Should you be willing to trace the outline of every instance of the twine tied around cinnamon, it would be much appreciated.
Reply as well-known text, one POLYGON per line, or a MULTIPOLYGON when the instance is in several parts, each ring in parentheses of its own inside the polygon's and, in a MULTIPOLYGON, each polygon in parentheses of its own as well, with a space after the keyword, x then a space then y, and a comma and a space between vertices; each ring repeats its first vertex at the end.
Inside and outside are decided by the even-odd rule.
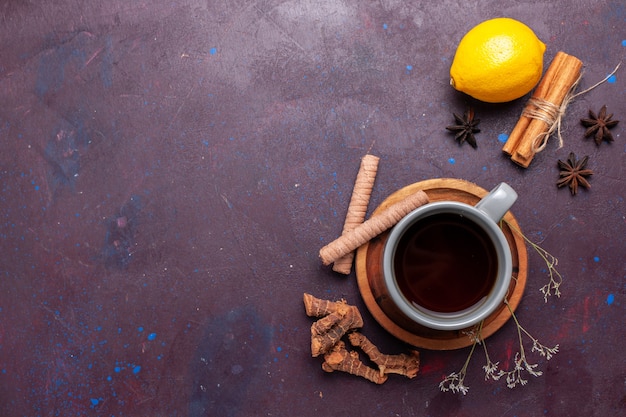
POLYGON ((548 126, 548 130, 537 135, 534 139, 532 145, 532 149, 535 154, 544 150, 547 144, 548 140, 556 130, 559 143, 559 149, 563 147, 564 142, 561 133, 562 118, 568 106, 575 98, 584 94, 596 88, 605 82, 616 73, 622 63, 620 62, 611 73, 608 74, 605 78, 588 88, 584 90, 574 94, 574 92, 582 78, 582 72, 571 87, 560 105, 557 105, 539 97, 531 97, 521 115, 528 117, 541 120, 548 126))
POLYGON ((562 119, 569 104, 576 98, 596 88, 607 80, 619 70, 619 65, 601 81, 578 93, 574 93, 582 77, 582 61, 574 56, 559 51, 553 59, 525 107, 502 149, 504 153, 510 155, 512 161, 525 168, 528 167, 536 153, 544 150, 550 137, 556 132, 559 142, 559 147, 563 147, 563 138, 561 134, 562 119))

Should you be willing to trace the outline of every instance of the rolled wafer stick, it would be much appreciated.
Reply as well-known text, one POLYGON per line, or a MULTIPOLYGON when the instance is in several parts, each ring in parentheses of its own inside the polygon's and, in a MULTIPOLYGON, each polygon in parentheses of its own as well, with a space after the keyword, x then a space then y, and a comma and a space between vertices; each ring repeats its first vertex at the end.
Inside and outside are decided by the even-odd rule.
MULTIPOLYGON (((362 158, 360 166, 355 182, 351 198, 347 212, 342 233, 345 234, 352 230, 357 226, 364 222, 377 171, 379 158, 373 155, 367 154, 362 158)), ((334 262, 332 269, 336 272, 347 275, 350 274, 354 257, 354 252, 350 252, 334 262)))
POLYGON ((393 226, 411 211, 429 202, 427 195, 421 189, 385 209, 380 213, 375 215, 358 226, 351 231, 341 236, 321 249, 319 255, 324 265, 329 265, 338 259, 353 251, 370 240, 393 226))

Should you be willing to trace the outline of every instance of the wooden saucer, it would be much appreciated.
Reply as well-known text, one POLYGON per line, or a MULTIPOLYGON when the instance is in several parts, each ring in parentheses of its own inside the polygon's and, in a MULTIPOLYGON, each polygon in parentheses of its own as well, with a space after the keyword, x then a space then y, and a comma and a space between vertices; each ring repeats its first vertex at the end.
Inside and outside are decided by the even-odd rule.
MULTIPOLYGON (((401 326, 390 319, 378 304, 374 294, 376 283, 382 281, 382 251, 388 236, 388 231, 357 249, 355 268, 359 290, 368 309, 381 326, 398 339, 417 347, 435 350, 450 350, 462 348, 472 345, 473 341, 466 331, 446 331, 429 329, 415 324, 401 326)), ((375 210, 374 215, 390 205, 419 190, 423 190, 431 201, 460 201, 474 206, 488 191, 470 182, 458 179, 431 179, 412 184, 401 189, 392 194, 375 210)), ((503 218, 509 223, 501 222, 501 228, 511 248, 513 267, 512 279, 507 298, 509 304, 513 311, 517 308, 524 291, 527 275, 527 253, 524 239, 521 234, 513 230, 522 231, 510 211, 503 218)), ((504 302, 501 307, 484 320, 481 335, 484 340, 503 326, 512 316, 504 302)))

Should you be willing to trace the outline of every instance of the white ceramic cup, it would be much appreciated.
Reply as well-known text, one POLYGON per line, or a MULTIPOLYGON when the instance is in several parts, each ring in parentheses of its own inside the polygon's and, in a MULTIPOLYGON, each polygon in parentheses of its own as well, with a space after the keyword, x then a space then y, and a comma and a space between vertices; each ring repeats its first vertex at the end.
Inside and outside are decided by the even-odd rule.
MULTIPOLYGON (((474 326, 492 314, 503 302, 509 288, 512 272, 512 258, 509 245, 498 223, 517 199, 517 194, 507 183, 501 183, 474 206, 454 201, 440 201, 427 204, 416 209, 403 218, 390 232, 383 250, 383 275, 388 301, 385 308, 396 310, 386 312, 391 316, 401 315, 402 319, 434 330, 457 330, 474 326), (399 243, 405 234, 417 223, 431 216, 441 215, 459 216, 474 223, 485 233, 495 250, 495 278, 489 278, 493 283, 483 297, 472 305, 459 311, 435 311, 409 300, 401 288, 396 276, 395 259, 399 243)), ((454 239, 454 235, 448 238, 454 239)))

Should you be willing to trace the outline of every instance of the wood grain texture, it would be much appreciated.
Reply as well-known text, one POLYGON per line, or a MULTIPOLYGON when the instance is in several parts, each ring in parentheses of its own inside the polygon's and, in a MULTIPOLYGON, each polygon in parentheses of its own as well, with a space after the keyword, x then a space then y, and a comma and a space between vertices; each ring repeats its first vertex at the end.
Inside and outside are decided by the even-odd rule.
MULTIPOLYGON (((360 293, 368 309, 381 326, 398 339, 417 347, 435 350, 451 350, 470 346, 473 342, 463 330, 453 331, 443 331, 430 329, 404 321, 399 317, 389 318, 378 303, 384 303, 380 296, 382 292, 377 283, 382 282, 382 251, 389 233, 385 233, 365 244, 358 249, 356 257, 356 274, 360 293)), ((412 184, 401 189, 392 194, 375 210, 374 214, 406 196, 419 190, 423 190, 432 202, 450 200, 475 205, 488 191, 468 181, 457 179, 432 179, 412 184)), ((502 229, 511 249, 513 269, 513 277, 509 291, 508 301, 514 312, 519 304, 525 288, 528 269, 528 261, 526 247, 523 238, 508 227, 506 223, 502 223, 502 229)), ((482 333, 483 338, 489 337, 504 325, 510 319, 511 314, 504 304, 484 321, 482 333)), ((522 230, 510 210, 503 219, 518 230, 522 230)))

